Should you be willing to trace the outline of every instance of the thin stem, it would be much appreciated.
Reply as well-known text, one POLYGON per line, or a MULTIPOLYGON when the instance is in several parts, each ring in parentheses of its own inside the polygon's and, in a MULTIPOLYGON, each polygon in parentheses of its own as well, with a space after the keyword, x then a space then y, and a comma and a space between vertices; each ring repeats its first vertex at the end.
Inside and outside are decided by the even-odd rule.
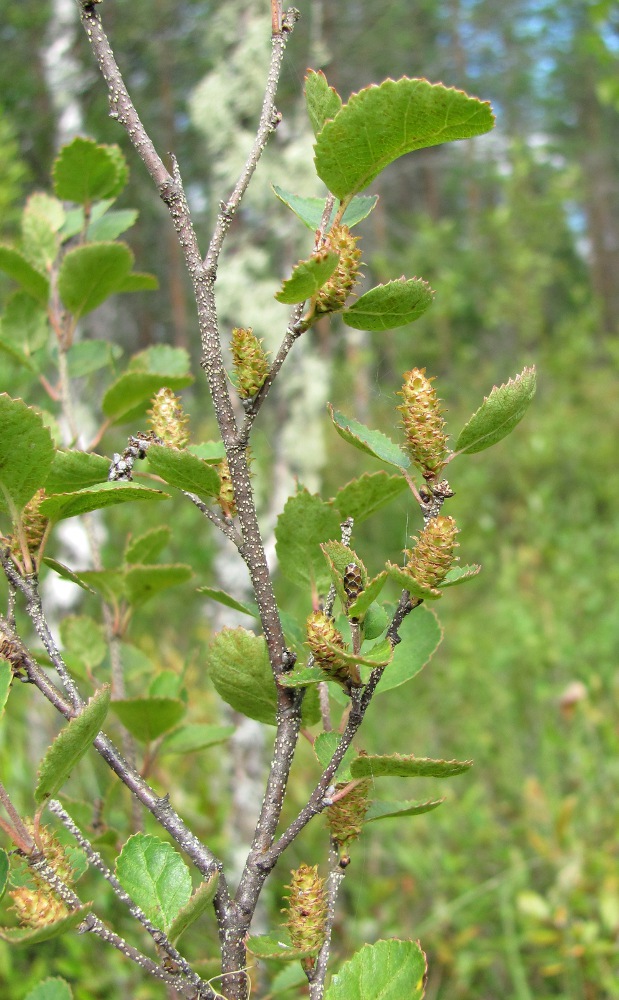
POLYGON ((0 820, 2 827, 11 838, 19 849, 25 853, 29 853, 34 849, 35 845, 34 839, 15 808, 8 793, 0 781, 0 801, 4 807, 11 821, 11 825, 5 823, 0 820))

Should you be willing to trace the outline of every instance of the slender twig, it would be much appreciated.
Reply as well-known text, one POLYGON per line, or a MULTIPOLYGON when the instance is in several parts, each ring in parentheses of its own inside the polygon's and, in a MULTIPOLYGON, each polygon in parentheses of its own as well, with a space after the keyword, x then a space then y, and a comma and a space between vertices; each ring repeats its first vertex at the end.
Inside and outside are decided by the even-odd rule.
POLYGON ((100 854, 96 852, 88 840, 59 801, 52 798, 48 804, 49 811, 57 817, 71 834, 82 849, 90 864, 98 870, 110 885, 115 894, 127 907, 132 916, 139 921, 152 938, 156 945, 164 950, 186 976, 199 985, 200 977, 195 974, 185 959, 174 947, 164 932, 155 926, 141 909, 124 889, 116 877, 105 864, 100 854))
POLYGON ((11 824, 6 823, 0 819, 0 823, 5 831, 11 838, 18 848, 25 853, 29 853, 34 849, 35 845, 34 839, 13 804, 8 793, 0 781, 0 801, 4 807, 10 818, 11 824))

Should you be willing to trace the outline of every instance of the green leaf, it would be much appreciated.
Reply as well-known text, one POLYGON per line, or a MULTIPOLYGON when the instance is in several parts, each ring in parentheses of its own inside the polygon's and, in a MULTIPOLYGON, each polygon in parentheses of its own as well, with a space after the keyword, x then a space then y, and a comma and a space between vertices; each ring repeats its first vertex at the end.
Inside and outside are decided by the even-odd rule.
POLYGON ((286 673, 282 678, 280 682, 283 686, 293 688, 307 687, 308 685, 326 682, 337 683, 332 678, 328 677, 320 667, 315 666, 311 667, 300 667, 286 673))
POLYGON ((104 198, 114 198, 119 194, 126 180, 127 172, 125 160, 118 146, 100 145, 90 139, 78 137, 61 149, 54 163, 52 172, 55 192, 58 198, 64 201, 71 201, 86 205, 104 198))
MULTIPOLYGON (((65 221, 61 231, 61 238, 65 241, 83 232, 86 223, 84 210, 81 206, 67 211, 65 221)), ((113 203, 114 198, 100 200, 94 203, 90 207, 89 215, 90 225, 99 220, 109 209, 113 203)))
POLYGON ((136 698, 134 699, 116 700, 111 703, 111 709, 118 717, 124 726, 134 737, 143 742, 148 743, 174 728, 182 718, 187 710, 185 704, 177 699, 165 698, 136 698))
POLYGON ((61 578, 75 583, 83 589, 93 594, 97 592, 77 574, 63 564, 52 558, 45 557, 43 561, 47 566, 58 574, 61 578))
POLYGON ((186 582, 192 578, 194 572, 189 565, 183 564, 147 565, 138 563, 125 571, 125 591, 128 602, 135 607, 140 606, 163 591, 186 582))
POLYGON ((61 620, 60 631, 63 647, 76 657, 91 670, 100 665, 103 661, 107 653, 107 644, 103 629, 92 617, 85 615, 68 615, 61 620))
POLYGON ((37 215, 45 219, 50 227, 54 232, 59 233, 65 223, 66 215, 64 208, 60 200, 44 192, 35 192, 27 198, 26 207, 26 211, 37 215))
POLYGON ((154 836, 138 833, 131 837, 125 844, 116 862, 116 874, 124 889, 152 922, 167 933, 183 908, 187 906, 191 897, 192 885, 188 867, 172 845, 154 836))
MULTIPOLYGON (((317 734, 313 746, 314 752, 323 770, 327 768, 341 740, 341 735, 333 731, 330 731, 317 734)), ((339 782, 347 782, 352 780, 350 769, 351 762, 357 757, 357 752, 353 746, 349 746, 345 753, 336 773, 336 780, 339 782)))
POLYGON ((293 269, 292 276, 283 282, 282 289, 274 295, 280 303, 293 304, 302 302, 316 294, 328 280, 334 272, 339 262, 339 255, 333 251, 323 251, 304 261, 300 261, 293 269))
POLYGON ((423 777, 446 778, 463 773, 471 767, 473 762, 452 760, 448 761, 425 758, 418 758, 412 755, 406 756, 398 754, 393 754, 388 756, 366 755, 357 757, 351 765, 351 773, 353 778, 398 776, 399 777, 423 777))
POLYGON ((70 986, 65 980, 56 977, 45 979, 32 989, 23 1000, 72 1000, 73 994, 70 986))
POLYGON ((333 120, 325 124, 315 143, 315 164, 318 175, 334 195, 342 200, 360 192, 389 164, 397 158, 411 151, 450 141, 468 138, 488 132, 495 123, 490 105, 455 89, 421 79, 403 78, 397 81, 387 80, 378 86, 372 85, 353 95, 333 120))
POLYGON ((207 667, 209 675, 220 697, 236 711, 251 718, 268 725, 276 725, 276 711, 277 701, 276 690, 264 637, 255 635, 243 628, 225 628, 214 636, 207 653, 207 667))
POLYGON ((361 559, 351 548, 336 540, 332 540, 321 544, 321 548, 329 566, 331 579, 343 608, 348 608, 348 598, 343 585, 343 579, 346 567, 353 562, 358 568, 363 588, 367 584, 368 578, 367 571, 361 559))
POLYGON ((135 272, 131 272, 121 281, 117 290, 120 293, 128 293, 158 290, 159 284, 157 277, 151 273, 135 272))
MULTIPOLYGON (((383 607, 373 601, 368 607, 367 611, 363 619, 363 634, 366 641, 372 640, 378 637, 387 627, 389 623, 389 616, 383 607)), ((363 607, 358 611, 359 600, 352 604, 348 614, 352 617, 359 617, 365 609, 363 607)), ((381 589, 384 581, 387 577, 386 573, 380 575, 372 582, 375 586, 377 581, 381 580, 381 589)), ((366 592, 361 596, 365 596, 366 592)))
POLYGON ((186 450, 205 461, 212 463, 217 463, 225 458, 225 447, 222 441, 211 441, 198 444, 188 445, 186 450))
POLYGON ((352 958, 341 966, 339 973, 334 974, 324 1000, 400 1000, 420 1000, 424 995, 424 986, 427 969, 426 957, 416 942, 390 939, 363 946, 352 958))
POLYGON ((221 481, 218 473, 215 468, 193 454, 170 447, 157 445, 151 445, 148 451, 148 457, 149 469, 159 475, 164 481, 178 489, 195 494, 203 500, 209 501, 214 497, 218 496, 221 488, 221 481))
POLYGON ((0 900, 2 899, 5 893, 8 882, 9 866, 9 857, 6 851, 0 848, 0 900))
POLYGON ((177 348, 164 344, 158 344, 141 351, 130 359, 127 370, 131 372, 146 372, 172 378, 189 375, 191 363, 187 350, 183 348, 177 348))
POLYGON ((329 85, 323 72, 309 70, 305 78, 305 95, 307 112, 315 135, 317 136, 323 128, 326 121, 335 117, 342 107, 342 99, 335 89, 329 85))
POLYGON ((414 800, 394 802, 380 801, 376 800, 372 802, 364 818, 365 823, 389 818, 419 815, 432 810, 436 808, 446 800, 442 797, 441 799, 422 801, 414 800))
POLYGON ((129 564, 145 563, 156 558, 168 543, 172 533, 170 528, 165 524, 151 529, 135 538, 129 537, 125 548, 124 561, 129 564))
POLYGON ((534 367, 526 367, 520 374, 499 387, 494 387, 489 395, 461 431, 456 442, 454 454, 462 453, 471 454, 482 451, 496 443, 509 434, 520 421, 531 403, 536 389, 536 372, 534 367))
POLYGON ((0 335, 0 350, 6 354, 16 363, 26 368, 32 373, 37 374, 37 368, 26 353, 18 347, 0 335))
POLYGON ((12 676, 12 671, 9 663, 5 659, 0 659, 0 718, 2 718, 11 688, 12 676))
POLYGON ((189 374, 180 376, 141 371, 128 371, 115 381, 105 393, 102 403, 102 409, 105 416, 118 422, 132 418, 133 413, 140 404, 146 409, 152 398, 159 389, 166 387, 175 392, 193 383, 193 377, 189 374))
POLYGON ((473 565, 457 566, 453 567, 447 574, 444 580, 439 586, 442 589, 460 584, 477 576, 480 572, 482 567, 478 564, 471 564, 473 565))
POLYGON ((337 512, 318 496, 309 494, 307 490, 303 489, 288 499, 282 512, 278 518, 276 528, 276 548, 280 571, 285 577, 299 585, 315 583, 319 591, 327 592, 330 582, 330 576, 320 548, 320 543, 340 536, 340 521, 337 512))
POLYGON ((205 587, 199 587, 197 592, 225 606, 255 618, 259 618, 259 612, 256 604, 252 602, 242 602, 238 601, 233 597, 222 590, 205 587))
POLYGON ((83 921, 93 905, 89 903, 72 912, 67 916, 61 919, 34 929, 20 928, 0 928, 0 938, 13 946, 28 946, 46 941, 59 936, 69 931, 75 930, 83 921))
MULTIPOLYGON (((314 232, 321 226, 323 216, 326 206, 326 199, 317 197, 304 197, 288 192, 277 185, 271 185, 278 199, 288 206, 295 215, 303 222, 306 227, 314 232)), ((367 217, 377 204, 378 195, 354 197, 346 209, 341 221, 345 225, 351 228, 367 217)), ((334 203, 326 229, 331 227, 338 209, 338 205, 334 203)))
POLYGON ((123 290, 122 286, 133 265, 134 256, 126 244, 113 242, 84 245, 70 250, 64 255, 58 276, 58 291, 65 306, 77 319, 95 309, 111 295, 123 290))
POLYGON ((110 700, 110 688, 106 685, 98 690, 78 715, 71 719, 62 729, 46 753, 40 765, 35 793, 35 801, 39 804, 56 794, 69 777, 72 770, 87 752, 100 731, 108 711, 110 700))
POLYGON ((148 690, 148 696, 158 698, 162 697, 167 698, 186 700, 184 696, 186 692, 184 684, 184 677, 171 670, 160 670, 150 683, 148 690))
POLYGON ((85 589, 93 590, 102 596, 104 600, 113 605, 117 604, 119 600, 125 597, 125 576, 123 570, 112 569, 108 570, 94 570, 82 571, 78 574, 74 574, 76 582, 85 589))
POLYGON ((221 743, 229 739, 235 731, 235 726, 221 726, 206 724, 188 724, 180 727, 165 737, 160 747, 159 754, 176 753, 186 754, 196 752, 221 743))
POLYGON ((347 613, 348 618, 363 619, 364 634, 367 639, 373 638, 383 630, 382 628, 370 635, 370 629, 377 627, 370 624, 369 618, 373 617, 375 622, 382 618, 384 613, 375 602, 382 590, 388 578, 388 573, 384 570, 367 583, 366 587, 356 600, 349 606, 347 613), (370 614, 374 607, 374 615, 370 614))
POLYGON ((362 452, 369 454, 388 464, 404 469, 408 468, 410 464, 410 459, 393 441, 380 431, 371 429, 352 418, 348 418, 328 404, 328 409, 336 431, 346 441, 362 452))
POLYGON ((0 245, 0 269, 10 276, 13 280, 17 282, 26 293, 42 305, 46 305, 49 297, 49 282, 47 278, 31 265, 25 256, 13 248, 5 245, 0 245))
POLYGON ((408 591, 411 596, 418 597, 424 600, 436 600, 442 597, 442 591, 434 587, 428 587, 419 583, 412 575, 404 570, 401 566, 388 562, 386 565, 390 578, 396 583, 404 589, 408 591))
POLYGON ((112 211, 105 213, 101 218, 91 222, 87 231, 87 239, 94 242, 101 241, 105 242, 114 240, 134 225, 139 214, 137 210, 127 209, 126 210, 112 211))
POLYGON ((342 313, 342 319, 349 326, 356 329, 371 331, 382 331, 399 327, 418 319, 432 304, 434 294, 428 283, 418 278, 408 279, 402 278, 374 287, 364 294, 342 313))
POLYGON ((47 300, 42 304, 36 301, 24 291, 15 291, 8 299, 2 318, 2 332, 4 339, 21 349, 30 358, 34 352, 46 347, 48 343, 50 331, 46 308, 47 300))
POLYGON ((102 483, 74 492, 49 496, 40 505, 41 512, 52 521, 57 521, 111 506, 132 501, 164 500, 169 499, 169 494, 130 482, 119 481, 102 483))
POLYGON ((382 470, 374 473, 366 473, 357 479, 351 481, 339 490, 331 502, 339 512, 342 519, 352 517, 357 525, 388 504, 399 495, 409 489, 406 480, 400 475, 389 475, 386 471, 382 470))
POLYGON ((0 511, 11 514, 16 510, 20 512, 38 490, 44 485, 53 461, 54 447, 51 435, 40 414, 19 399, 13 399, 5 394, 0 394, 0 511))
POLYGON ((68 373, 71 378, 83 377, 111 365, 122 356, 122 349, 117 345, 105 340, 86 340, 72 345, 67 354, 68 373))
POLYGON ((59 231, 64 221, 64 212, 60 202, 42 193, 35 193, 28 199, 21 219, 23 252, 32 265, 43 274, 47 274, 58 253, 60 241, 59 231))
POLYGON ((250 936, 246 942, 247 949, 251 954, 260 959, 273 959, 285 961, 307 957, 316 953, 315 952, 293 948, 288 931, 281 927, 277 932, 269 935, 260 935, 250 936))
POLYGON ((86 488, 107 482, 110 465, 110 460, 102 456, 75 450, 55 451, 50 472, 45 483, 45 488, 48 495, 63 493, 74 493, 86 488))
POLYGON ((168 936, 172 944, 176 944, 181 936, 207 909, 212 902, 216 894, 219 877, 219 873, 215 872, 208 880, 201 883, 192 895, 188 903, 181 909, 171 925, 168 936))
POLYGON ((425 606, 419 606, 403 620, 399 630, 401 641, 395 648, 392 661, 383 674, 376 690, 376 694, 382 694, 405 683, 417 675, 430 660, 443 638, 443 631, 433 611, 425 606))

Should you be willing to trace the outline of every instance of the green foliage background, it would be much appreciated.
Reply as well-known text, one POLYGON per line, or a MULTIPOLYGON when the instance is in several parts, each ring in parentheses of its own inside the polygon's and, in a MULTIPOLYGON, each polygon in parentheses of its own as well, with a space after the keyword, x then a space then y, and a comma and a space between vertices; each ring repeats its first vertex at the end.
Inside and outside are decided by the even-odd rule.
MULTIPOLYGON (((364 259, 372 282, 417 273, 438 290, 433 308, 414 326, 376 337, 324 326, 313 336, 312 351, 330 372, 333 404, 392 434, 400 373, 415 364, 433 374, 453 427, 460 427, 490 388, 529 363, 538 365, 539 390, 525 423, 489 453, 454 466, 452 512, 461 524, 461 560, 484 563, 478 580, 448 593, 439 608, 445 640, 426 671, 409 686, 387 694, 366 720, 366 750, 475 760, 474 769, 447 788, 447 803, 429 815, 371 825, 353 851, 334 948, 341 955, 378 936, 419 936, 430 960, 429 998, 618 998, 616 938, 619 929, 617 685, 619 626, 615 608, 618 581, 617 349, 619 265, 612 249, 600 254, 609 231, 619 245, 616 190, 619 120, 616 88, 617 16, 610 3, 426 2, 358 5, 341 0, 336 10, 303 3, 303 18, 290 47, 281 105, 292 134, 274 143, 229 254, 236 291, 222 291, 224 316, 240 301, 248 322, 270 326, 271 298, 297 249, 299 234, 268 190, 268 182, 283 183, 277 156, 298 167, 299 190, 309 172, 299 109, 302 67, 322 61, 329 80, 343 93, 385 76, 424 74, 492 100, 500 121, 495 135, 460 147, 423 151, 397 163, 373 189, 382 199, 363 230, 364 259), (264 285, 271 291, 260 320, 250 315, 264 285), (386 709, 395 746, 384 746, 386 709), (579 700, 568 706, 564 697, 576 681, 579 700), (608 217, 598 221, 602 190, 608 217)), ((176 150, 205 228, 233 167, 218 147, 200 105, 198 84, 206 77, 216 89, 222 44, 229 62, 239 39, 250 55, 266 36, 265 11, 246 3, 208 5, 198 0, 164 4, 105 0, 110 30, 136 101, 161 148, 176 150)), ((15 4, 2 0, 0 14, 12 41, 0 72, 3 99, 1 205, 6 205, 7 237, 14 235, 20 197, 47 184, 55 137, 49 95, 41 81, 40 42, 51 14, 46 4, 29 5, 37 16, 25 23, 15 4)), ((161 341, 199 350, 162 211, 132 159, 131 187, 122 206, 140 206, 141 220, 130 239, 139 269, 159 273, 161 293, 123 298, 121 344, 128 352, 161 341)), ((108 996, 163 997, 159 985, 139 983, 129 968, 109 954, 100 963, 94 942, 70 936, 23 955, 0 943, 0 982, 6 1000, 20 1000, 46 973, 66 976, 80 1000, 108 996)), ((211 628, 201 600, 180 587, 146 608, 131 629, 135 646, 165 669, 186 674, 203 691, 195 722, 219 722, 219 701, 199 669, 211 628)), ((182 814, 223 854, 230 793, 224 750, 215 746, 200 754, 158 759, 152 777, 173 796, 182 814)), ((17 687, 17 710, 0 737, 0 770, 25 810, 31 770, 58 722, 17 687)), ((358 551, 372 570, 397 557, 417 525, 406 500, 364 524, 358 551)), ((164 561, 192 564, 199 584, 214 585, 214 550, 206 534, 195 544, 195 513, 176 501, 166 516, 174 531, 164 561)), ((126 798, 94 759, 75 788, 75 799, 105 798, 114 823, 101 842, 103 852, 126 834, 126 798)), ((330 497, 351 475, 378 468, 329 433, 319 472, 321 495, 330 497)), ((86 127, 100 142, 124 142, 107 117, 102 86, 88 70, 79 93, 86 127)), ((250 135, 258 99, 240 72, 248 58, 219 86, 250 135)), ((278 874, 281 889, 296 862, 319 860, 326 834, 315 822, 278 874)), ((317 770, 308 748, 293 774, 290 818, 303 803, 317 770)), ((187 398, 196 440, 213 436, 199 378, 187 398)), ((0 389, 31 400, 29 376, 3 358, 0 389)), ((118 508, 104 556, 113 559, 121 537, 136 531, 135 510, 118 508)), ((272 426, 265 420, 255 445, 259 475, 270 484, 272 426)), ((194 934, 194 947, 215 953, 215 930, 206 920, 194 934)), ((151 679, 137 653, 130 682, 138 693, 151 679)), ((82 897, 99 901, 98 883, 88 874, 82 897)), ((159 522, 156 510, 140 512, 140 532, 159 522)), ((307 594, 293 608, 284 582, 289 612, 307 613, 307 594)), ((259 486, 265 512, 276 485, 259 486)), ((124 447, 120 430, 108 438, 108 451, 124 447)), ((96 602, 86 595, 78 612, 96 614, 96 602)), ((77 35, 78 58, 89 68, 91 59, 77 35)), ((275 889, 269 904, 275 921, 282 900, 275 889)), ((125 915, 108 911, 123 933, 125 915)))

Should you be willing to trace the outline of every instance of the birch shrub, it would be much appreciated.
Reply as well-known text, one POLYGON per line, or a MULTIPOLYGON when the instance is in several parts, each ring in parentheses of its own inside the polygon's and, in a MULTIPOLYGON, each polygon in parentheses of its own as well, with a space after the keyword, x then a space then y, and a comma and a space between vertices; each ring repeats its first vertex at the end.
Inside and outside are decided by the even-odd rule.
MULTIPOLYGON (((5 850, 0 850, 0 886, 7 907, 1 936, 14 947, 76 933, 94 935, 181 997, 272 995, 292 989, 328 1000, 423 997, 427 962, 418 942, 387 938, 365 946, 337 969, 329 962, 339 891, 366 823, 399 816, 403 824, 441 804, 441 799, 380 799, 380 778, 442 780, 467 771, 471 762, 416 757, 407 738, 384 727, 384 753, 368 755, 363 748, 363 717, 381 693, 411 682, 441 640, 433 605, 452 587, 474 578, 479 565, 459 562, 458 547, 469 557, 448 504, 453 493, 445 470, 456 459, 488 448, 514 429, 534 395, 535 375, 531 368, 493 388, 453 441, 432 375, 415 366, 414 346, 390 427, 371 428, 329 406, 333 433, 376 461, 376 471, 341 485, 334 499, 311 494, 302 485, 289 497, 277 519, 277 567, 268 565, 254 498, 251 434, 272 387, 294 364, 294 347, 324 316, 379 335, 414 321, 432 305, 433 292, 423 279, 401 277, 357 294, 362 268, 357 229, 376 206, 377 197, 365 192, 395 158, 443 142, 475 137, 494 125, 489 105, 456 89, 415 79, 388 80, 355 93, 345 103, 320 72, 309 71, 305 81, 306 108, 315 134, 315 168, 327 194, 320 199, 277 188, 275 194, 307 230, 307 253, 273 294, 281 305, 281 345, 273 357, 266 352, 251 328, 220 329, 214 295, 221 249, 269 136, 281 117, 274 106, 284 48, 298 13, 272 4, 272 59, 252 149, 231 194, 217 192, 224 199, 206 252, 195 232, 177 163, 160 159, 131 101, 94 2, 81 2, 82 21, 109 94, 110 114, 122 126, 170 212, 195 295, 202 371, 191 372, 188 353, 168 345, 149 346, 125 361, 112 333, 106 339, 94 339, 87 318, 110 297, 154 288, 154 277, 135 270, 133 255, 121 237, 135 222, 135 212, 115 207, 129 172, 122 150, 80 136, 59 151, 49 191, 31 195, 22 213, 21 244, 0 247, 0 267, 14 285, 3 313, 0 349, 18 371, 21 394, 35 400, 41 387, 48 394, 44 412, 4 393, 0 397, 1 562, 7 582, 5 607, 0 615, 0 701, 8 727, 23 682, 39 711, 55 712, 66 720, 32 774, 29 808, 22 810, 9 782, 0 785, 5 850), (251 601, 206 585, 199 588, 206 609, 216 602, 246 617, 246 627, 225 627, 213 636, 198 666, 221 699, 235 711, 275 731, 262 805, 237 885, 211 817, 181 817, 184 790, 153 764, 166 754, 202 752, 216 745, 222 755, 235 727, 214 720, 189 672, 165 670, 163 659, 138 651, 129 632, 147 602, 156 602, 162 630, 185 622, 167 623, 165 593, 170 587, 195 589, 191 566, 167 562, 161 556, 175 529, 166 511, 172 495, 191 508, 195 542, 221 532, 233 559, 242 560, 252 589, 251 601), (421 525, 400 556, 366 567, 358 549, 363 546, 363 523, 408 489, 419 508, 421 525), (281 923, 266 934, 251 933, 260 892, 309 822, 324 824, 324 856, 306 858, 290 874, 281 923), (40 584, 53 573, 95 597, 100 611, 69 616, 52 626, 40 584), (295 817, 282 823, 290 769, 300 740, 309 740, 315 757, 315 788, 295 817), (206 379, 219 432, 214 440, 194 439, 180 394, 195 378, 206 379), (65 564, 53 556, 56 529, 66 519, 82 518, 90 544, 90 569, 65 564), (78 383, 104 387, 92 404, 100 423, 86 442, 75 409, 78 383), (91 802, 80 778, 97 753, 111 774, 105 795, 91 802), (302 596, 306 611, 300 620, 274 595, 273 573, 302 596), (135 512, 128 537, 118 537, 113 509, 129 503, 135 512), (102 512, 114 556, 103 563, 93 513, 102 512), (197 920, 216 929, 216 935, 183 937, 197 920), (117 906, 127 907, 134 929, 116 926, 117 906), (144 509, 158 512, 156 527, 141 528, 144 509)), ((63 979, 44 980, 29 996, 39 1000, 72 996, 63 979)))

